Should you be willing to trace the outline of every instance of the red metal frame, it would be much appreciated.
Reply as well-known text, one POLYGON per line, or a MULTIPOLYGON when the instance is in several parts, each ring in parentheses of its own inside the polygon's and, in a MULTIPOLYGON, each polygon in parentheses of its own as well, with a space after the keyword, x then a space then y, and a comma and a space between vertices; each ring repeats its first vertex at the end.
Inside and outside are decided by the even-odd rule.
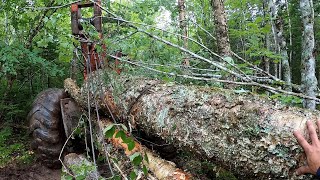
POLYGON ((101 0, 96 0, 95 3, 90 2, 80 3, 73 3, 71 6, 71 24, 72 34, 81 39, 81 44, 82 54, 85 60, 84 65, 85 63, 85 66, 83 74, 85 79, 87 78, 87 74, 94 71, 99 68, 102 62, 106 61, 106 45, 102 43, 102 47, 103 51, 101 55, 101 59, 99 59, 99 55, 97 52, 95 46, 97 45, 93 42, 88 42, 89 40, 82 32, 82 27, 79 21, 81 18, 81 10, 82 8, 86 8, 93 7, 94 13, 93 20, 92 22, 94 26, 99 34, 99 36, 102 40, 103 37, 102 32, 102 12, 100 7, 101 3, 101 0))
MULTIPOLYGON (((102 26, 102 17, 101 4, 101 0, 96 0, 95 3, 91 2, 79 3, 73 3, 71 6, 71 24, 72 34, 82 41, 79 43, 81 44, 82 54, 85 60, 84 61, 85 67, 83 73, 84 78, 87 79, 87 75, 92 72, 101 67, 102 64, 106 64, 119 74, 121 73, 120 62, 116 57, 114 66, 112 67, 108 63, 106 51, 107 47, 103 42, 101 46, 102 48, 102 52, 100 57, 96 50, 96 44, 93 42, 87 42, 90 40, 82 33, 82 28, 83 28, 79 22, 81 18, 81 8, 88 8, 93 7, 94 14, 93 18, 92 23, 96 29, 99 34, 100 39, 103 39, 102 26)), ((121 58, 122 56, 121 51, 118 51, 115 56, 121 58)))

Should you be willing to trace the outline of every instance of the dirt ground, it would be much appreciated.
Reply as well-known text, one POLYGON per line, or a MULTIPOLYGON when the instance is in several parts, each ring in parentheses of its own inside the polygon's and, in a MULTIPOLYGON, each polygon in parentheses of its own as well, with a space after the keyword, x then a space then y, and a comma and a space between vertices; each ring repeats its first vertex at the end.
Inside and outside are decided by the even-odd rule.
POLYGON ((29 166, 20 167, 10 166, 0 169, 0 180, 60 180, 61 178, 61 169, 55 170, 49 169, 42 165, 36 162, 34 164, 30 164, 29 166))

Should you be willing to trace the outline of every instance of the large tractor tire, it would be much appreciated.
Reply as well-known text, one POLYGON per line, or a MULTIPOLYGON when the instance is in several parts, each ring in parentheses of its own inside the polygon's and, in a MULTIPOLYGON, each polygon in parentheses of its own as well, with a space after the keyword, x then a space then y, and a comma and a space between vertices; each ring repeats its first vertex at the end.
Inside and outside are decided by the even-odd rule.
POLYGON ((42 162, 42 164, 50 168, 60 168, 61 164, 58 158, 66 138, 64 132, 61 111, 60 104, 60 100, 67 97, 67 94, 61 89, 54 88, 52 89, 48 89, 39 93, 32 106, 32 108, 28 115, 28 119, 30 123, 30 131, 33 137, 31 144, 31 148, 35 151, 36 157, 42 162))

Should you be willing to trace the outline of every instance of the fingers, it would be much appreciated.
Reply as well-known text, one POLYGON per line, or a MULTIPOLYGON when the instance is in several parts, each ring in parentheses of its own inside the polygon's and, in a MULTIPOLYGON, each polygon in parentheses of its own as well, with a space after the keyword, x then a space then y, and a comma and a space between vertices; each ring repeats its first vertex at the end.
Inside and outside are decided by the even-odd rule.
POLYGON ((310 146, 309 144, 301 134, 299 131, 294 131, 293 133, 297 140, 300 145, 301 145, 305 152, 309 151, 310 147, 310 146))
POLYGON ((313 122, 309 121, 307 121, 307 126, 310 138, 311 138, 312 144, 318 144, 319 142, 315 127, 313 126, 313 122))
POLYGON ((312 173, 311 169, 307 166, 303 166, 301 167, 296 170, 296 174, 299 175, 307 174, 308 173, 312 173))
POLYGON ((317 122, 318 130, 320 135, 320 119, 318 119, 317 122))

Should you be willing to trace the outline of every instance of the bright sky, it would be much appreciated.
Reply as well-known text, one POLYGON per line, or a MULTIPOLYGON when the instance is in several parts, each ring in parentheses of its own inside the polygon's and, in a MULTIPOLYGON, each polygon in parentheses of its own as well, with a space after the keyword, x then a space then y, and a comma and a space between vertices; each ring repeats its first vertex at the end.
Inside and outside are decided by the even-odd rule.
POLYGON ((170 25, 172 21, 171 18, 171 12, 166 9, 162 6, 161 5, 159 12, 160 10, 160 14, 159 16, 155 18, 156 25, 158 28, 166 30, 170 25))

